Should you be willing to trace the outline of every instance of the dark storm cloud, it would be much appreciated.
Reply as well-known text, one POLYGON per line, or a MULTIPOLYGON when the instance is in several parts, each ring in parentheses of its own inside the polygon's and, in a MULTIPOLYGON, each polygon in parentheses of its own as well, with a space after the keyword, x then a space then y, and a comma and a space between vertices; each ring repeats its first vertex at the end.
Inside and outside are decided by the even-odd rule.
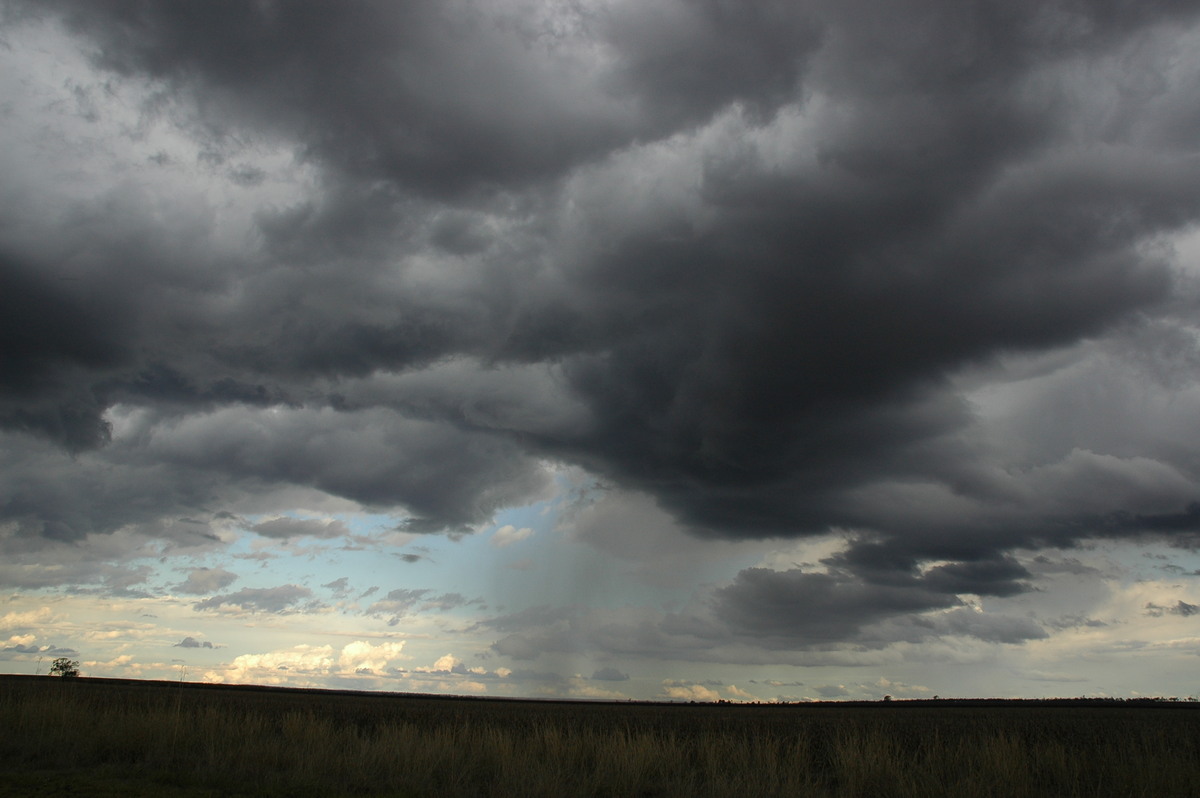
MULTIPOLYGON (((1028 617, 990 614, 981 613, 969 608, 958 608, 936 619, 929 627, 941 634, 951 634, 972 637, 981 641, 1011 644, 1020 643, 1030 640, 1044 639, 1049 636, 1040 623, 1028 617)), ((924 639, 923 634, 915 639, 924 639)))
POLYGON ((764 114, 791 99, 799 89, 806 58, 820 39, 820 29, 813 15, 801 4, 770 0, 745 6, 713 0, 680 1, 652 0, 648 2, 620 4, 612 14, 602 16, 604 36, 618 51, 617 86, 637 97, 653 120, 661 119, 676 127, 704 118, 732 100, 764 114))
POLYGON ((63 280, 55 285, 55 276, 0 252, 0 349, 4 354, 0 361, 0 426, 37 433, 58 441, 72 451, 96 447, 109 439, 109 426, 99 417, 105 405, 95 388, 79 380, 76 373, 107 370, 126 358, 125 346, 117 330, 104 318, 107 314, 63 280))
POLYGON ((1028 570, 1010 557, 998 557, 967 562, 947 563, 934 566, 919 574, 917 560, 900 544, 891 541, 884 543, 867 540, 853 540, 844 551, 822 561, 842 582, 849 579, 860 580, 865 583, 892 586, 919 586, 932 592, 951 595, 965 593, 986 596, 1012 596, 1027 589, 1027 585, 1020 581, 1032 576, 1028 570))
POLYGON ((1045 629, 1032 618, 978 610, 951 593, 941 593, 919 584, 885 586, 869 584, 843 573, 810 573, 755 568, 743 570, 732 583, 709 592, 701 605, 675 613, 650 612, 622 617, 582 607, 538 607, 480 622, 476 629, 501 634, 491 645, 493 653, 524 663, 546 655, 593 653, 597 655, 749 664, 788 661, 798 664, 828 663, 833 652, 848 650, 852 655, 836 661, 853 665, 855 657, 899 643, 921 643, 939 639, 971 639, 987 643, 1019 643, 1049 636, 1045 629))
MULTIPOLYGON (((70 150, 76 171, 25 177, 38 217, 0 231, 0 426, 13 433, 0 510, 20 538, 70 541, 131 526, 179 542, 205 534, 176 518, 211 518, 235 494, 296 486, 411 515, 408 530, 464 532, 546 489, 542 458, 572 462, 622 488, 646 493, 694 534, 735 538, 861 532, 824 572, 748 570, 714 594, 714 616, 685 634, 796 645, 958 633, 1003 640, 1037 636, 1029 624, 987 625, 958 612, 958 595, 1009 596, 1028 588, 1031 575, 1005 552, 1099 535, 1194 536, 1200 480, 1188 450, 1153 432, 1118 442, 1091 429, 1022 427, 1028 448, 993 445, 957 379, 970 370, 1002 380, 1004 360, 1118 339, 1147 354, 1144 369, 1172 373, 1157 357, 1175 348, 1191 364, 1189 278, 1175 269, 1165 241, 1200 220, 1200 167, 1187 122, 1198 118, 1195 3, 726 2, 698 0, 572 4, 229 2, 10 2, 13 32, 61 21, 102 81, 148 87, 137 131, 164 124, 196 150, 186 160, 129 137, 142 171, 125 182, 85 169, 103 148, 70 150), (185 160, 231 194, 226 205, 153 184, 185 160), (943 613, 935 628, 896 619, 943 613), (282 178, 263 151, 304 176, 282 178), (74 175, 100 174, 85 195, 74 175), (26 432, 77 456, 56 455, 26 432)), ((99 125, 121 110, 101 91, 72 92, 73 123, 99 125)), ((342 531, 279 518, 255 527, 269 537, 342 531)), ((242 592, 208 602, 281 609, 295 602, 242 592)), ((519 658, 542 649, 523 629, 498 642, 519 658)), ((370 610, 397 619, 423 597, 400 594, 370 610)), ((648 648, 668 632, 647 626, 630 639, 648 648)), ((1 195, 14 215, 26 201, 1 195)))
MULTIPOLYGON (((404 419, 376 410, 353 413, 298 409, 258 410, 236 406, 159 426, 152 417, 127 441, 119 442, 72 465, 33 443, 24 446, 32 453, 8 484, 13 493, 0 507, 2 516, 24 523, 30 531, 71 540, 91 532, 107 532, 126 523, 146 523, 166 508, 205 508, 238 491, 224 485, 231 477, 266 487, 289 484, 308 486, 377 506, 406 505, 414 515, 407 528, 461 526, 480 520, 513 500, 541 489, 545 479, 535 463, 508 440, 470 435, 447 423, 404 419), (39 479, 33 464, 47 474, 63 469, 67 475, 55 481, 39 479), (133 494, 151 497, 134 501, 133 494)), ((314 520, 278 519, 261 523, 260 534, 277 537, 301 534, 324 536, 337 533, 337 526, 314 520)), ((203 527, 174 524, 180 535, 202 535, 203 527)))
MULTIPOLYGON (((900 563, 877 560, 864 566, 860 556, 857 569, 807 573, 799 569, 780 571, 758 568, 742 570, 731 584, 714 591, 715 616, 743 636, 761 637, 765 646, 780 648, 805 648, 832 642, 854 642, 873 646, 903 640, 918 642, 933 636, 949 635, 966 636, 988 641, 1014 642, 1047 636, 1040 626, 1029 619, 977 613, 961 605, 960 594, 1009 596, 1029 588, 1018 580, 1030 575, 1020 564, 1008 559, 939 565, 919 574, 900 563)), ((835 558, 829 562, 846 565, 848 558, 835 558)))
POLYGON ((942 592, 1005 596, 1021 592, 1026 588, 1016 580, 1031 577, 1030 573, 1015 561, 1008 559, 939 565, 926 572, 921 580, 935 590, 942 592))
POLYGON ((1032 165, 994 180, 981 194, 928 196, 946 191, 947 182, 915 178, 900 185, 868 184, 869 195, 839 205, 837 194, 858 184, 848 173, 845 187, 832 175, 813 175, 834 183, 769 186, 765 175, 737 178, 748 185, 730 199, 730 228, 664 242, 630 242, 594 267, 594 299, 616 328, 638 331, 612 340, 604 356, 578 358, 570 368, 575 389, 589 400, 597 420, 591 435, 565 443, 571 453, 635 486, 652 490, 691 524, 731 533, 781 534, 823 528, 842 514, 843 522, 858 522, 841 493, 847 487, 894 476, 945 482, 963 463, 964 452, 937 443, 968 424, 967 408, 939 391, 939 378, 962 364, 1002 351, 1067 344, 1166 297, 1168 273, 1136 252, 1142 238, 1200 211, 1195 174, 1164 159, 1114 169, 1100 152, 1090 163, 1032 165), (929 208, 902 223, 902 219, 926 200, 929 208), (623 296, 635 284, 638 298, 623 296))
MULTIPOLYGON (((788 99, 796 88, 805 54, 818 39, 809 15, 783 1, 738 8, 720 2, 660 0, 590 9, 569 5, 445 3, 310 2, 134 4, 120 0, 98 3, 65 1, 31 7, 60 14, 70 29, 91 40, 96 64, 123 75, 147 75, 198 97, 207 112, 204 123, 217 145, 239 126, 297 138, 307 155, 369 180, 383 177, 439 195, 548 177, 637 140, 658 137, 699 121, 731 101, 769 108, 788 99)), ((258 174, 243 165, 234 175, 258 174)))
POLYGON ((199 524, 179 520, 177 510, 201 511, 216 490, 213 480, 194 473, 182 478, 150 463, 143 466, 113 463, 86 452, 73 459, 39 441, 21 436, 5 435, 0 437, 10 458, 0 464, 0 518, 14 525, 18 538, 4 541, 11 546, 22 546, 21 541, 40 538, 64 542, 78 541, 92 534, 109 534, 127 525, 137 525, 150 535, 185 546, 208 545, 218 542, 207 523, 199 524))
POLYGON ((302 519, 290 517, 282 517, 261 522, 249 528, 261 536, 270 538, 287 539, 295 537, 311 537, 322 538, 347 537, 351 534, 343 522, 332 520, 302 519))
MULTIPOLYGON (((597 421, 590 435, 560 443, 574 456, 624 483, 651 491, 693 526, 723 534, 787 534, 825 529, 831 522, 895 530, 901 522, 845 495, 846 488, 894 478, 942 483, 967 493, 975 454, 948 440, 970 422, 967 407, 943 392, 942 375, 996 353, 1069 344, 1165 299, 1172 284, 1167 268, 1141 252, 1142 241, 1194 219, 1200 206, 1189 154, 1063 136, 1069 120, 1030 91, 1030 80, 1116 35, 1119 24, 1155 21, 1154 11, 1072 11, 1088 33, 1061 54, 1036 38, 1051 33, 1013 25, 1021 16, 987 6, 948 10, 928 5, 926 14, 869 6, 896 24, 830 29, 830 66, 848 70, 828 76, 846 91, 827 131, 817 130, 816 161, 786 176, 734 151, 706 165, 704 200, 721 214, 701 230, 667 219, 612 244, 580 273, 599 355, 578 357, 569 364, 574 389, 590 403, 597 421), (870 43, 889 64, 877 74, 859 75, 840 57, 870 43), (945 54, 929 38, 943 39, 964 62, 961 72, 943 70, 945 54)), ((979 523, 966 518, 921 532, 927 557, 942 547, 976 548, 958 555, 986 556, 997 547, 1086 531, 1010 519, 979 531, 976 541, 945 539, 979 523)))
POLYGON ((1041 626, 1030 619, 979 613, 963 605, 962 595, 1008 597, 1029 590, 1032 573, 1009 556, 939 564, 922 571, 904 545, 856 541, 839 554, 824 560, 827 571, 744 569, 730 584, 715 590, 711 601, 715 617, 740 636, 758 638, 765 647, 806 649, 830 643, 852 642, 873 647, 899 641, 918 642, 936 636, 964 636, 992 642, 1018 642, 1047 636, 1041 626))
POLYGON ((909 586, 870 585, 859 582, 843 581, 829 574, 794 571, 780 572, 756 568, 742 571, 731 585, 721 589, 717 596, 718 615, 733 627, 764 636, 785 637, 820 643, 843 639, 856 633, 861 625, 896 615, 952 606, 957 603, 956 597, 909 586))
POLYGON ((14 589, 54 589, 76 594, 92 594, 139 598, 151 595, 144 587, 151 576, 151 569, 144 565, 131 565, 113 560, 129 560, 141 553, 126 540, 108 540, 96 547, 74 545, 79 542, 54 541, 49 546, 52 556, 46 556, 46 542, 35 537, 24 538, 4 539, 4 555, 0 564, 0 582, 14 589))

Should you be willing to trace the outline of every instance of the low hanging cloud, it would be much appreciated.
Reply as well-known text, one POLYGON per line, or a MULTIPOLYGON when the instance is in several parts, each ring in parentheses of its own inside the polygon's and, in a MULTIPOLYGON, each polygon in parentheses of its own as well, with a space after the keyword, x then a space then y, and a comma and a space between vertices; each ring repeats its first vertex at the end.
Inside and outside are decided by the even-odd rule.
POLYGON ((174 589, 182 593, 194 595, 202 595, 215 593, 227 587, 239 578, 236 574, 221 568, 213 568, 203 567, 190 570, 184 582, 175 585, 174 589))
POLYGON ((908 585, 874 585, 858 581, 842 580, 828 574, 797 571, 778 572, 761 569, 749 569, 741 572, 731 585, 721 588, 716 595, 716 613, 721 620, 745 634, 789 638, 805 644, 834 642, 852 637, 864 626, 893 616, 951 607, 959 602, 955 596, 908 585))
POLYGON ((226 609, 254 613, 290 614, 314 609, 318 606, 316 602, 308 601, 313 595, 311 590, 302 586, 289 584, 271 588, 247 588, 228 594, 212 596, 193 605, 193 609, 200 611, 226 609))
MULTIPOLYGON (((571 652, 589 652, 597 656, 753 664, 774 660, 820 665, 833 652, 880 652, 895 646, 956 639, 984 644, 1017 644, 1049 637, 1046 625, 1027 615, 1012 615, 1002 610, 984 611, 970 598, 1015 596, 1026 588, 1020 581, 1030 574, 1015 561, 943 565, 921 572, 879 562, 850 549, 826 560, 828 570, 745 568, 729 583, 704 589, 688 607, 675 611, 608 612, 584 607, 536 607, 479 621, 475 629, 496 634, 491 651, 519 663, 571 652), (859 560, 857 568, 845 567, 849 560, 859 560)), ((593 679, 620 673, 603 668, 593 679)))
POLYGON ((982 616, 963 608, 963 595, 1007 597, 1029 590, 1030 572, 1012 558, 941 564, 920 572, 915 559, 908 559, 893 547, 858 540, 842 552, 824 560, 826 571, 780 570, 753 568, 742 570, 731 583, 714 590, 712 606, 717 618, 741 635, 760 637, 767 646, 805 648, 823 644, 852 642, 879 646, 905 639, 916 642, 932 636, 957 635, 1007 642, 1046 637, 1046 632, 1035 621, 998 616, 982 616))
POLYGON ((323 587, 330 590, 334 597, 340 599, 348 597, 352 591, 349 585, 349 577, 340 577, 332 582, 321 585, 323 587))
POLYGON ((1182 617, 1189 617, 1200 613, 1200 605, 1191 604, 1179 599, 1173 606, 1163 606, 1152 602, 1145 605, 1145 615, 1152 617, 1161 617, 1164 615, 1176 615, 1182 617))
POLYGON ((626 681, 630 678, 628 674, 621 672, 618 668, 608 666, 595 670, 590 679, 598 681, 608 681, 613 682, 626 681))
POLYGON ((431 591, 426 588, 415 589, 399 588, 389 592, 384 598, 370 604, 365 611, 368 615, 380 617, 389 615, 388 626, 396 626, 401 619, 413 613, 417 607, 431 591))
POLYGON ((325 538, 342 538, 349 537, 350 531, 343 522, 336 520, 305 519, 289 517, 280 517, 257 523, 250 527, 251 531, 268 538, 285 539, 304 537, 325 538))
POLYGON ((844 697, 850 695, 850 691, 843 684, 835 684, 831 685, 823 685, 815 688, 817 694, 823 698, 831 699, 844 697))
POLYGON ((179 643, 173 644, 173 647, 190 648, 200 648, 213 649, 217 647, 210 641, 201 641, 191 636, 185 636, 179 643))
POLYGON ((18 657, 22 655, 36 655, 40 657, 53 656, 76 656, 78 652, 70 648, 66 648, 51 644, 36 644, 37 636, 32 634, 10 636, 6 641, 0 641, 0 657, 7 659, 9 654, 18 657))
POLYGON ((427 598, 421 606, 422 611, 438 610, 442 612, 462 607, 482 603, 484 599, 478 598, 469 598, 460 593, 444 593, 434 597, 427 598))

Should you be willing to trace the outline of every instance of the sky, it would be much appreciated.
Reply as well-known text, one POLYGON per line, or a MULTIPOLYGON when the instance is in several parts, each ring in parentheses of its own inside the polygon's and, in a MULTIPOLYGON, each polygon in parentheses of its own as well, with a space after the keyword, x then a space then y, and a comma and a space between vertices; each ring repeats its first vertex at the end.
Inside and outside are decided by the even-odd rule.
POLYGON ((79 659, 83 675, 497 696, 754 701, 882 698, 1196 695, 1200 640, 1200 3, 1187 0, 412 0, 408 2, 281 0, 0 0, 0 673, 46 673, 54 657, 79 659))

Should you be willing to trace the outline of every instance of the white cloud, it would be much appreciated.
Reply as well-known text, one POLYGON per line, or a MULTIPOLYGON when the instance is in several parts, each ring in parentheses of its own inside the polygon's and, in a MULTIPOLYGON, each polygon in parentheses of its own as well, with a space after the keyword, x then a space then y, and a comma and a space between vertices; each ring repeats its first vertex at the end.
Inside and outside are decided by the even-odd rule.
POLYGON ((505 525, 496 530, 490 540, 491 545, 500 548, 509 546, 524 540, 534 535, 534 530, 528 527, 516 528, 512 525, 505 525))
POLYGON ((60 620, 52 612, 49 607, 44 606, 37 609, 23 612, 9 612, 0 618, 0 629, 15 629, 41 626, 60 620))
POLYGON ((367 670, 378 675, 406 657, 402 653, 405 641, 387 642, 376 644, 360 640, 349 643, 338 652, 330 645, 315 646, 303 644, 290 648, 258 654, 242 654, 222 670, 209 670, 204 677, 205 681, 240 683, 283 683, 335 676, 353 676, 367 670))
POLYGON ((365 670, 377 673, 385 672, 394 662, 408 658, 402 654, 405 641, 386 642, 374 645, 366 641, 355 641, 344 647, 338 660, 339 669, 343 673, 359 672, 365 670))
POLYGON ((263 654, 246 654, 238 656, 222 675, 211 671, 206 675, 206 679, 217 681, 246 682, 263 680, 276 683, 287 681, 287 675, 325 675, 330 673, 334 662, 333 649, 330 645, 312 646, 301 644, 289 650, 268 652, 263 654))
POLYGON ((462 675, 472 672, 468 670, 462 660, 449 653, 447 653, 436 660, 432 666, 423 666, 415 668, 415 672, 444 674, 451 673, 462 675))
POLYGON ((661 696, 668 699, 698 701, 716 701, 721 699, 720 693, 713 689, 699 684, 681 684, 666 680, 663 685, 661 696))

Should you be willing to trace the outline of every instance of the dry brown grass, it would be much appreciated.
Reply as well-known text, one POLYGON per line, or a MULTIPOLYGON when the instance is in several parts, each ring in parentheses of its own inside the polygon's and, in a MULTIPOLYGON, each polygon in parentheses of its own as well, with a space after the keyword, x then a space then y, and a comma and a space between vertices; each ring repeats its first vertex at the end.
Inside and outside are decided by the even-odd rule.
POLYGON ((568 704, 440 700, 381 695, 361 696, 118 684, 99 680, 0 679, 0 796, 63 793, 106 795, 682 796, 1180 796, 1200 794, 1200 713, 1190 708, 1075 707, 741 707, 568 704))

